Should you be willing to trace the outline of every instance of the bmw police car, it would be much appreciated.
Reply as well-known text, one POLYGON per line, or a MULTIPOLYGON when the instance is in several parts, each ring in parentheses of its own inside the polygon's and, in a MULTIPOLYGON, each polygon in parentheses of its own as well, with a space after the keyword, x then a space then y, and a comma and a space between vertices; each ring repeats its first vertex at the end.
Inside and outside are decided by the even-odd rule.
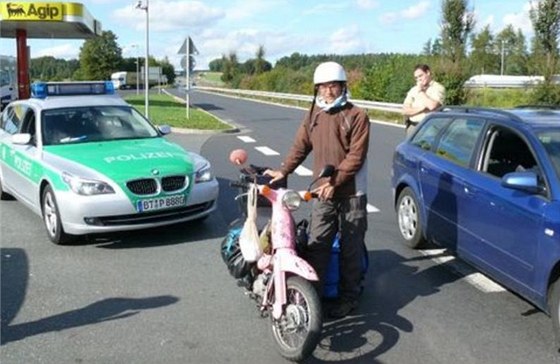
POLYGON ((0 117, 0 199, 15 197, 43 218, 50 240, 58 244, 64 244, 79 235, 146 228, 204 218, 216 208, 218 193, 218 184, 212 173, 210 163, 199 155, 187 151, 162 137, 171 130, 168 126, 155 127, 144 117, 115 93, 111 82, 85 82, 81 83, 36 83, 32 85, 32 98, 10 103, 0 117))

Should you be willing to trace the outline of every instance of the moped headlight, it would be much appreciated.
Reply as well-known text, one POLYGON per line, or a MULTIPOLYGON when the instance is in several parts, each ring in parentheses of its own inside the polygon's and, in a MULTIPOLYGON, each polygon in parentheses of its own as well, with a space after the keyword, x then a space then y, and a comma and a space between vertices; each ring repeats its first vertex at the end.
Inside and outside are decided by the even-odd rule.
POLYGON ((72 191, 77 194, 87 196, 105 194, 110 194, 115 193, 112 187, 108 184, 102 181, 85 179, 71 175, 71 174, 64 172, 62 175, 63 180, 67 183, 72 191))
POLYGON ((296 210, 298 209, 300 205, 302 200, 300 196, 297 192, 290 190, 286 192, 285 193, 282 198, 282 202, 287 209, 292 210, 296 210))

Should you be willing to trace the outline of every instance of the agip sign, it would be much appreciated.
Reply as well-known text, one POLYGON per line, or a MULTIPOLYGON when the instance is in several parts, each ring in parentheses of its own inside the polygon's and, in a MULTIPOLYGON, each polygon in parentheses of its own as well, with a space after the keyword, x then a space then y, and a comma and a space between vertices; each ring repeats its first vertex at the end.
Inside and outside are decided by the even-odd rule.
POLYGON ((34 21, 63 21, 63 14, 62 3, 38 3, 6 2, 2 2, 0 9, 0 13, 3 20, 34 21))

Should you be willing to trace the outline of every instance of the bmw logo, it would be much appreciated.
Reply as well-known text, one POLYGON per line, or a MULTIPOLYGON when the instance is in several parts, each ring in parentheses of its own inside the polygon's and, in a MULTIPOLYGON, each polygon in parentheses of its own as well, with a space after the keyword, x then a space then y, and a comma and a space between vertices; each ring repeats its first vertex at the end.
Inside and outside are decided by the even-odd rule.
POLYGON ((153 169, 152 172, 153 175, 155 176, 159 175, 159 170, 155 169, 153 169))

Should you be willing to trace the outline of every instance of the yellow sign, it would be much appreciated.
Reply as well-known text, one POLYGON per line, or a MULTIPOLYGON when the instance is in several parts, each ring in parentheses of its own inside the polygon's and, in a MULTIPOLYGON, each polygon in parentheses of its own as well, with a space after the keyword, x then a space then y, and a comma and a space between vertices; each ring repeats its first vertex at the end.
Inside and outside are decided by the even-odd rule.
POLYGON ((63 21, 63 3, 34 3, 12 2, 4 2, 4 0, 0 6, 0 13, 2 17, 2 20, 23 21, 63 21))

